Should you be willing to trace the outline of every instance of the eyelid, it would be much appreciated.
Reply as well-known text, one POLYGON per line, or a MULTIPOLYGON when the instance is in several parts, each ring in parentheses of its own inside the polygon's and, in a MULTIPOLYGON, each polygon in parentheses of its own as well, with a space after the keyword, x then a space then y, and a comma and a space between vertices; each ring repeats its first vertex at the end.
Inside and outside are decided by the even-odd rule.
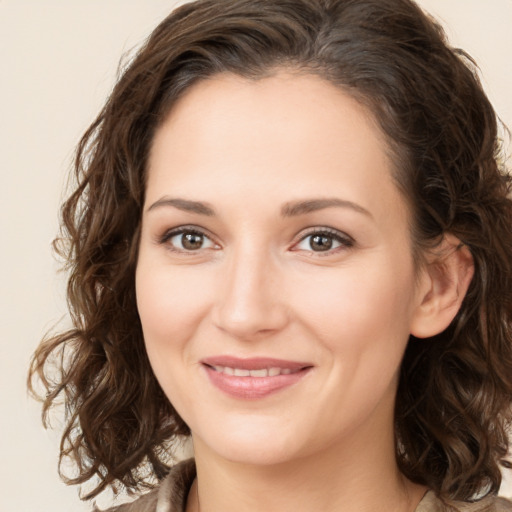
POLYGON ((321 257, 324 256, 328 256, 336 253, 340 251, 347 250, 353 247, 356 243, 353 237, 352 237, 346 233, 330 227, 315 226, 315 227, 308 228, 299 235, 297 240, 292 245, 292 251, 304 251, 321 257), (341 244, 340 246, 335 248, 324 251, 317 251, 301 249, 297 249, 298 244, 299 244, 309 237, 317 234, 330 236, 341 244))
POLYGON ((165 232, 157 237, 157 243, 163 245, 167 244, 169 250, 182 254, 193 255, 208 249, 216 249, 220 248, 220 245, 210 233, 202 228, 194 225, 183 225, 165 230, 165 232), (199 249, 196 251, 188 250, 184 250, 174 247, 168 243, 172 238, 184 233, 191 233, 203 236, 209 240, 215 247, 211 248, 199 249))
MULTIPOLYGON (((324 226, 313 226, 301 232, 293 243, 291 249, 293 251, 301 251, 310 253, 316 256, 328 256, 338 252, 352 248, 355 244, 355 240, 351 236, 344 232, 336 229, 324 226), (299 244, 309 237, 316 234, 328 235, 341 244, 336 248, 323 251, 316 251, 296 248, 299 244)), ((169 250, 177 253, 190 255, 197 254, 206 250, 214 249, 216 250, 222 247, 208 231, 195 225, 182 225, 168 229, 161 235, 157 236, 156 243, 163 245, 167 245, 169 250), (200 235, 208 239, 215 247, 211 247, 197 250, 183 250, 168 244, 170 239, 184 233, 192 233, 200 235)))

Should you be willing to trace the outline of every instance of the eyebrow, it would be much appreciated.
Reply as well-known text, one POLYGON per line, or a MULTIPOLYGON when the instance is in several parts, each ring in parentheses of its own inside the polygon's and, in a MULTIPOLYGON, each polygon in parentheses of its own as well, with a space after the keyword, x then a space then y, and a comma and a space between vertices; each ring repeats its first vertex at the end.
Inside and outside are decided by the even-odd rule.
POLYGON ((175 198, 163 197, 151 205, 147 210, 148 212, 157 208, 170 206, 178 209, 183 211, 195 213, 201 215, 210 216, 214 216, 215 212, 213 208, 208 204, 203 202, 188 200, 180 198, 175 198))
POLYGON ((372 218, 373 217, 369 211, 356 203, 350 201, 337 198, 317 198, 313 199, 295 201, 286 203, 282 208, 281 213, 283 217, 289 217, 301 215, 332 207, 337 207, 348 208, 372 218))
MULTIPOLYGON (((292 217, 302 215, 324 209, 334 207, 348 208, 373 218, 370 212, 356 203, 350 201, 337 198, 314 198, 303 200, 293 201, 285 203, 281 209, 281 215, 284 217, 292 217)), ((215 211, 212 206, 208 203, 180 198, 172 198, 165 196, 153 203, 147 210, 148 212, 161 207, 173 207, 183 211, 190 212, 206 216, 215 216, 215 211)))

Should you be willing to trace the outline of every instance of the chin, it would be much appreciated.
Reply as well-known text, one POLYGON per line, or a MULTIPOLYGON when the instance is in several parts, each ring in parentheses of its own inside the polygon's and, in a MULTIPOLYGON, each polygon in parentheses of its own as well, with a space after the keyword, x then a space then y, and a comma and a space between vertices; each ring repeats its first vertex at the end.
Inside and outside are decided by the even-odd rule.
POLYGON ((208 450, 213 452, 224 459, 234 463, 252 465, 274 465, 284 463, 301 455, 305 443, 301 443, 297 436, 297 430, 288 428, 270 428, 261 424, 263 422, 249 422, 252 424, 239 425, 232 427, 221 425, 210 426, 204 437, 199 434, 193 436, 197 454, 201 444, 206 445, 208 450))
POLYGON ((269 466, 278 465, 294 459, 293 452, 282 448, 282 443, 277 442, 275 443, 268 443, 256 446, 253 440, 251 445, 248 443, 232 443, 228 446, 219 446, 215 447, 217 454, 224 459, 234 463, 246 465, 259 466, 269 466))

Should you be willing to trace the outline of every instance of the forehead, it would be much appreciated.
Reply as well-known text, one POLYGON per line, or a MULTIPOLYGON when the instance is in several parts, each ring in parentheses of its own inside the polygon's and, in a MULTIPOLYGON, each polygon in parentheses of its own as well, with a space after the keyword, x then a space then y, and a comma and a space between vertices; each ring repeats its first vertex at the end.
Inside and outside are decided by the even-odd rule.
POLYGON ((174 106, 156 133, 150 155, 147 200, 156 200, 158 195, 175 191, 185 195, 198 194, 212 202, 221 193, 249 197, 255 194, 264 194, 270 200, 286 191, 289 196, 326 196, 336 192, 366 206, 373 201, 370 193, 389 189, 390 195, 380 194, 381 211, 398 199, 398 192, 392 178, 392 166, 386 141, 370 113, 360 104, 339 88, 316 76, 282 71, 270 77, 252 80, 229 74, 219 75, 194 85, 174 106))

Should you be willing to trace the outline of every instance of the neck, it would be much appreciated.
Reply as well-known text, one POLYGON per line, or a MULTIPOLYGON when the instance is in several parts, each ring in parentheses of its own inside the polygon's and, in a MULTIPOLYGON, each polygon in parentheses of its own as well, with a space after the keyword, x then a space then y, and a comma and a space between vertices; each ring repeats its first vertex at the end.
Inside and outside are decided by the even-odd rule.
POLYGON ((351 436, 324 450, 278 464, 268 465, 243 464, 227 460, 212 451, 200 439, 194 438, 197 472, 197 479, 190 494, 187 512, 311 512, 321 510, 325 512, 371 512, 381 511, 413 512, 427 489, 409 481, 399 472, 395 457, 393 430, 391 425, 386 431, 364 432, 361 428, 351 436))

